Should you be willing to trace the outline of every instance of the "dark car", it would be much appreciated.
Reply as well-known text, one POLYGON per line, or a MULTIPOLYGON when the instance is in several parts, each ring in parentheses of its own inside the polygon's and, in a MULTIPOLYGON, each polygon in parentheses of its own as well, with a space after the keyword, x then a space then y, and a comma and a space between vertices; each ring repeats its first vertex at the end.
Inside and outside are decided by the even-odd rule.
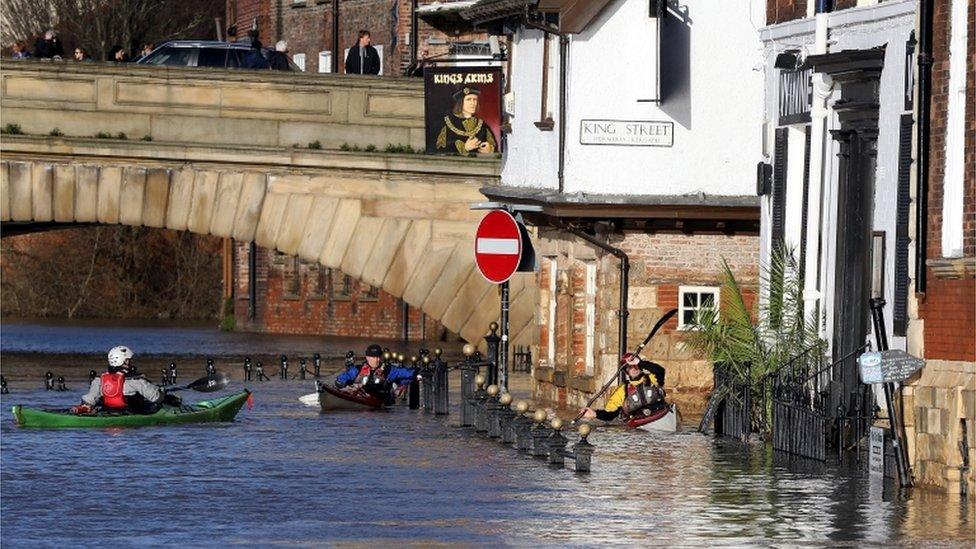
MULTIPOLYGON (((137 60, 137 64, 144 64, 166 66, 238 68, 242 68, 246 56, 251 49, 250 43, 243 42, 197 41, 189 40, 177 40, 164 43, 145 56, 137 60)), ((292 71, 301 72, 303 70, 289 58, 289 65, 292 71)), ((265 59, 269 58, 272 52, 266 48, 262 48, 261 52, 265 59)))

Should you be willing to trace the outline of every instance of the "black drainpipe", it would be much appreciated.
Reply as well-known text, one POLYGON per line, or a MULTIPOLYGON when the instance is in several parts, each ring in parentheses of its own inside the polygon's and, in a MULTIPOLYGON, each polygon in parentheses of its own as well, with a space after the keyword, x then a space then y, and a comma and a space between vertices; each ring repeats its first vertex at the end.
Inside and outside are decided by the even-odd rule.
POLYGON ((417 12, 418 4, 418 0, 412 0, 411 9, 411 36, 410 40, 411 44, 411 62, 416 63, 418 59, 418 45, 417 43, 419 39, 418 18, 417 12))
POLYGON ((567 74, 567 60, 569 53, 569 42, 568 37, 560 34, 559 39, 560 49, 559 108, 559 140, 558 163, 558 191, 561 195, 564 191, 564 173, 565 163, 567 94, 566 86, 567 74))
POLYGON ((332 65, 331 69, 334 74, 339 72, 339 58, 340 54, 339 49, 339 0, 333 0, 332 7, 332 65))
POLYGON ((618 335, 619 351, 618 357, 628 352, 627 341, 627 329, 629 313, 628 306, 629 282, 629 258, 625 252, 597 239, 575 226, 563 226, 569 232, 617 257, 620 261, 620 282, 618 335))
POLYGON ((927 225, 930 125, 932 46, 933 0, 922 0, 919 4, 919 15, 920 19, 918 65, 919 77, 918 84, 919 104, 917 125, 918 129, 918 138, 916 143, 917 181, 916 234, 915 293, 926 294, 927 225))

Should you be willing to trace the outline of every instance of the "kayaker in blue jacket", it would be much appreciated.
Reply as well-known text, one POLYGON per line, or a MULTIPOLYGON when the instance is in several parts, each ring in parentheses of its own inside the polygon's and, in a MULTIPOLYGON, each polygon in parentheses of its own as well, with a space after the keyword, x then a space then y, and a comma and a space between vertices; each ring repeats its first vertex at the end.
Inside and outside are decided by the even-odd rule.
POLYGON ((335 384, 338 389, 355 385, 362 388, 368 392, 389 392, 393 385, 404 385, 410 383, 416 376, 416 370, 409 368, 384 366, 380 363, 383 353, 381 346, 372 344, 367 347, 365 354, 365 362, 360 366, 352 364, 336 378, 335 384))

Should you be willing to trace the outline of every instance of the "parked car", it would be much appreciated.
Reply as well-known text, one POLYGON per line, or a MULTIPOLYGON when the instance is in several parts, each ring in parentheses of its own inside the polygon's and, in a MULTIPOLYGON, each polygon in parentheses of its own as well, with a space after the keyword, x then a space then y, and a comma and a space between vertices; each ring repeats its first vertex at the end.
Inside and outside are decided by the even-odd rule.
MULTIPOLYGON (((245 57, 252 47, 246 42, 197 41, 191 40, 175 40, 164 43, 145 56, 137 60, 137 64, 168 66, 241 68, 245 57)), ((292 71, 301 72, 303 70, 289 58, 289 65, 292 71)), ((262 47, 262 54, 267 60, 273 51, 262 47)))

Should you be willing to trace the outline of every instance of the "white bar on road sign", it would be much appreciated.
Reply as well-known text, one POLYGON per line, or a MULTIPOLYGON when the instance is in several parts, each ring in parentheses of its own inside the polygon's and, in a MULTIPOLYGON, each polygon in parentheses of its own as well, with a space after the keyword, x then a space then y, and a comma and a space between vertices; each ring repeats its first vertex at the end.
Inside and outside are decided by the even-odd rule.
POLYGON ((485 238, 478 238, 476 241, 476 253, 483 254, 516 255, 519 253, 519 241, 515 239, 485 238))

